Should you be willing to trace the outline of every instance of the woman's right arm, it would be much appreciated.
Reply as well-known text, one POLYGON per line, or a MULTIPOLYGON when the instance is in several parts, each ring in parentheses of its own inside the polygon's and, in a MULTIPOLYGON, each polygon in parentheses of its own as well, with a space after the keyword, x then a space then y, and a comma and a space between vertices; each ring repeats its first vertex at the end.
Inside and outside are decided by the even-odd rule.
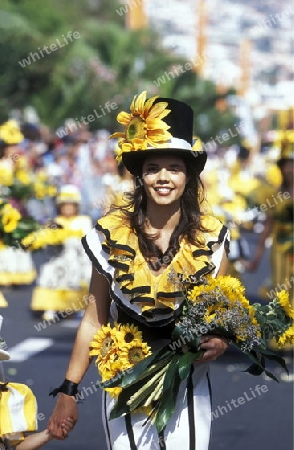
MULTIPOLYGON (((89 292, 89 301, 77 333, 69 363, 65 376, 66 379, 77 384, 82 380, 91 362, 89 355, 89 347, 94 335, 101 326, 108 323, 109 317, 110 301, 109 290, 109 284, 106 278, 98 273, 93 266, 89 292)), ((59 393, 56 405, 50 418, 48 424, 49 432, 57 439, 64 439, 65 435, 62 427, 62 423, 67 417, 71 417, 76 422, 78 417, 77 406, 75 397, 63 393, 59 393)))

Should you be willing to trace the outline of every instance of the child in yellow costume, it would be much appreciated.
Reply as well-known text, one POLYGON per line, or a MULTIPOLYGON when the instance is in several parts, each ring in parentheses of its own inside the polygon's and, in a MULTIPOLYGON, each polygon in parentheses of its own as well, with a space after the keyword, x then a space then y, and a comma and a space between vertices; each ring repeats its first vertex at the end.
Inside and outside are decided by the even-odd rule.
MULTIPOLYGON (((31 310, 45 311, 44 316, 45 320, 50 320, 54 318, 54 311, 67 311, 67 315, 82 309, 86 306, 85 300, 91 273, 91 265, 87 258, 80 241, 81 237, 92 227, 91 217, 79 215, 79 207, 81 200, 79 189, 72 185, 66 185, 61 188, 60 193, 57 198, 58 216, 54 218, 55 229, 53 234, 57 234, 61 231, 65 236, 61 252, 56 256, 52 256, 49 261, 42 266, 37 282, 37 287, 34 289, 31 304, 31 310)), ((48 240, 47 245, 51 244, 48 240)))
MULTIPOLYGON (((2 361, 10 359, 10 356, 6 349, 6 342, 0 337, 0 450, 37 450, 54 438, 49 432, 48 429, 26 436, 26 433, 37 431, 37 404, 35 396, 29 387, 24 384, 4 382, 4 374, 2 361)), ((73 421, 69 418, 63 422, 63 430, 68 434, 73 427, 73 421)), ((0 314, 0 332, 3 319, 0 314)))

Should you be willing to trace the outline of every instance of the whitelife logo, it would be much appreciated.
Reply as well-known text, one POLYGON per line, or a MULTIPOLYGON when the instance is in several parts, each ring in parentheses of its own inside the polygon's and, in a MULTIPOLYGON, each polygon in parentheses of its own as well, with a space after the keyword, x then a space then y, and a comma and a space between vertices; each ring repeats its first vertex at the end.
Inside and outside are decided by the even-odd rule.
POLYGON ((79 32, 75 31, 74 32, 70 31, 69 31, 66 36, 62 35, 62 39, 58 39, 58 38, 54 41, 57 43, 53 43, 49 46, 43 45, 45 46, 41 49, 39 46, 38 49, 39 51, 34 53, 32 52, 29 53, 28 57, 23 59, 22 61, 18 61, 18 62, 21 66, 23 68, 44 57, 59 49, 60 48, 64 47, 75 40, 80 38, 81 37, 79 32))

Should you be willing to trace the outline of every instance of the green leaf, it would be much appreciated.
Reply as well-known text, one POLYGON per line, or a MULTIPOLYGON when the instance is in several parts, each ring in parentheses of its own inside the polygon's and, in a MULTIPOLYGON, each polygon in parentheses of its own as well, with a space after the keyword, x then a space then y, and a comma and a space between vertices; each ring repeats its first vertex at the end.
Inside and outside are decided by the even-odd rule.
POLYGON ((180 339, 183 334, 183 331, 181 327, 179 326, 175 326, 171 334, 172 341, 173 340, 175 340, 180 339))
POLYGON ((288 369, 284 360, 284 359, 277 355, 273 352, 269 350, 258 349, 258 352, 254 351, 246 352, 250 359, 254 361, 254 364, 252 365, 244 371, 256 376, 260 375, 264 372, 269 377, 278 383, 280 381, 269 371, 265 367, 265 358, 275 361, 283 367, 287 373, 289 373, 288 369))
POLYGON ((188 346, 196 351, 198 351, 200 348, 200 341, 201 337, 196 337, 193 339, 188 341, 187 344, 188 346))
POLYGON ((175 409, 176 402, 179 389, 181 382, 178 371, 178 362, 179 356, 175 355, 174 359, 171 363, 167 372, 164 380, 162 396, 159 403, 158 410, 156 414, 155 422, 158 433, 162 431, 166 426, 175 409))
POLYGON ((244 372, 247 372, 251 374, 252 375, 256 376, 260 376, 264 371, 264 370, 260 365, 253 363, 255 364, 250 365, 244 372))
POLYGON ((151 393, 153 392, 160 382, 160 381, 164 379, 165 375, 166 369, 161 370, 163 371, 159 371, 151 376, 150 375, 143 385, 139 394, 135 395, 133 399, 130 399, 129 404, 130 410, 132 411, 140 407, 141 406, 143 406, 150 396, 151 393))
POLYGON ((127 405, 127 403, 134 394, 143 386, 144 386, 145 382, 144 380, 140 380, 138 383, 134 383, 126 388, 121 391, 123 392, 120 393, 116 402, 110 413, 110 419, 112 419, 123 416, 125 414, 130 412, 131 411, 129 405, 127 405))
POLYGON ((260 350, 260 354, 261 352, 264 356, 266 358, 274 361, 278 364, 283 367, 283 368, 289 376, 289 371, 287 366, 285 360, 274 352, 269 350, 260 350))
POLYGON ((130 385, 137 382, 141 379, 149 375, 150 372, 146 371, 152 364, 156 357, 156 362, 166 364, 171 357, 175 354, 170 349, 168 350, 166 346, 141 361, 125 372, 120 372, 111 379, 101 383, 98 385, 102 388, 122 387, 125 388, 130 385))
MULTIPOLYGON (((157 372, 165 366, 169 364, 173 356, 173 352, 166 358, 155 362, 139 375, 138 376, 136 380, 137 381, 148 378, 152 375, 157 372)), ((123 379, 121 385, 122 388, 126 387, 131 384, 126 382, 128 380, 123 379)))
POLYGON ((194 361, 201 358, 204 353, 204 351, 202 350, 198 352, 193 352, 189 351, 185 353, 179 357, 179 364, 178 371, 181 381, 185 380, 188 376, 190 371, 191 365, 194 361))
POLYGON ((167 346, 153 353, 149 356, 138 363, 129 370, 122 379, 120 384, 118 386, 126 387, 127 386, 138 380, 138 379, 145 371, 145 370, 149 368, 153 362, 158 363, 162 360, 166 361, 170 359, 175 353, 167 346))
POLYGON ((275 381, 279 383, 279 381, 272 373, 265 369, 265 371, 264 369, 266 375, 275 381))

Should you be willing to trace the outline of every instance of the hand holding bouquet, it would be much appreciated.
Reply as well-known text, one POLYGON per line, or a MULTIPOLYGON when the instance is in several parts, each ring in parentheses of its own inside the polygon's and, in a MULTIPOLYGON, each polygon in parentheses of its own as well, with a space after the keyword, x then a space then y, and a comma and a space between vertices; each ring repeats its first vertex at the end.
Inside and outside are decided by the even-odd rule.
POLYGON ((215 278, 210 277, 201 279, 196 285, 186 291, 182 312, 171 335, 171 342, 159 350, 152 353, 146 343, 142 342, 142 333, 132 325, 115 324, 114 328, 107 326, 98 331, 91 344, 90 355, 97 357, 98 370, 102 377, 101 387, 109 391, 112 395, 117 396, 117 401, 110 414, 110 418, 115 418, 145 407, 147 415, 157 427, 158 432, 164 429, 175 409, 180 383, 188 377, 194 361, 202 358, 204 352, 200 347, 200 340, 203 335, 212 334, 229 339, 231 343, 252 360, 252 365, 246 370, 253 375, 259 375, 264 372, 273 379, 279 381, 266 369, 265 362, 266 358, 274 360, 287 371, 284 360, 274 353, 266 349, 266 340, 275 338, 279 346, 294 342, 294 328, 292 324, 294 312, 289 303, 288 294, 284 291, 277 294, 277 298, 267 305, 250 304, 244 294, 245 289, 237 279, 229 276, 215 278))

